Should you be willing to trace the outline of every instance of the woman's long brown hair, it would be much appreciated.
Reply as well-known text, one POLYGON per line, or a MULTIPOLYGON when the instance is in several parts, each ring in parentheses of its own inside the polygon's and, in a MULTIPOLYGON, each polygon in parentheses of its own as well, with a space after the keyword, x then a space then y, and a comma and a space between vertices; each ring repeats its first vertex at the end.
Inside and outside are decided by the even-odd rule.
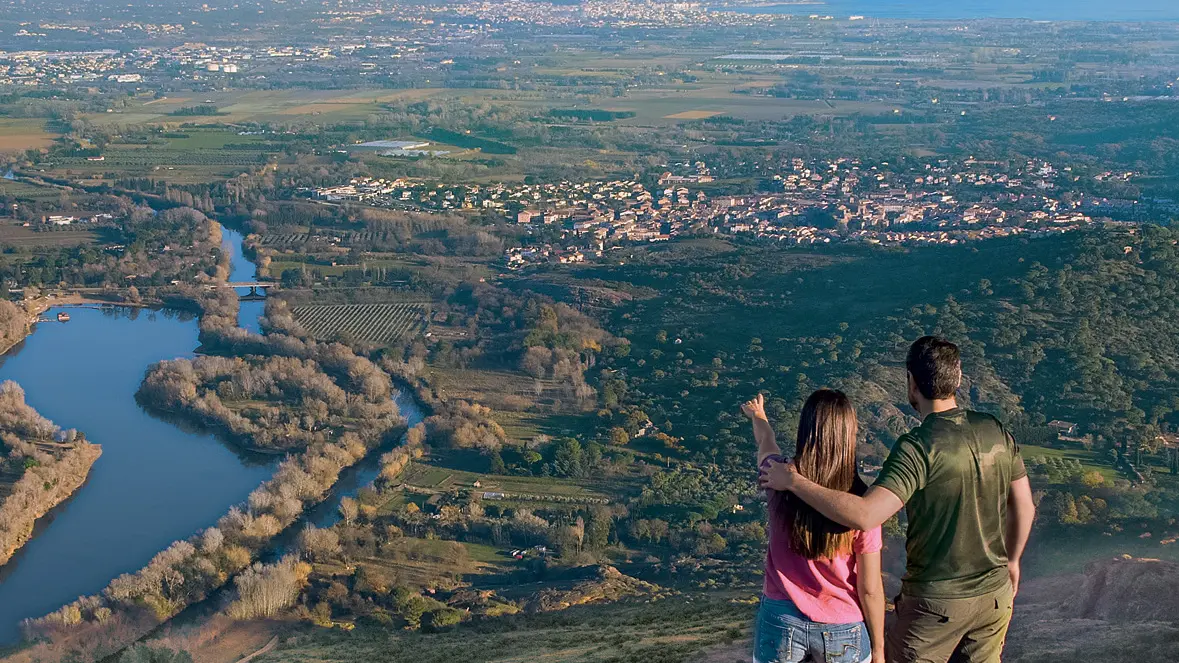
MULTIPOLYGON (((858 423, 854 407, 843 391, 820 389, 812 394, 805 403, 800 419, 794 461, 800 474, 810 480, 829 489, 863 494, 867 487, 858 476, 856 458, 856 442, 858 423)), ((855 531, 833 522, 790 493, 781 492, 776 495, 778 517, 784 530, 789 533, 790 549, 808 559, 832 558, 851 553, 855 531)))

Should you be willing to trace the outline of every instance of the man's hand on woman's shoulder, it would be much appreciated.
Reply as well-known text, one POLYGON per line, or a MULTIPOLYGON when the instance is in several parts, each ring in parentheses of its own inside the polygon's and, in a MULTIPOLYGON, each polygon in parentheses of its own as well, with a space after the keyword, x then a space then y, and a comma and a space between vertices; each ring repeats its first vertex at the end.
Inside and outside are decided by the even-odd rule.
POLYGON ((771 460, 761 469, 759 477, 760 488, 778 491, 789 491, 793 489, 796 479, 800 476, 793 461, 782 462, 771 460))

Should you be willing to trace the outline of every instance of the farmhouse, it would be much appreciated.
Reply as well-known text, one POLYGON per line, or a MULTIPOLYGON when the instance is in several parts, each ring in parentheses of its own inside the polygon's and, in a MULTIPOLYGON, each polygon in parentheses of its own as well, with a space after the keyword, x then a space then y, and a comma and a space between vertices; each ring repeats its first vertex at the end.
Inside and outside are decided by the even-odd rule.
POLYGON ((1077 424, 1071 422, 1059 420, 1053 420, 1048 423, 1048 427, 1059 436, 1067 436, 1074 435, 1077 431, 1077 424))

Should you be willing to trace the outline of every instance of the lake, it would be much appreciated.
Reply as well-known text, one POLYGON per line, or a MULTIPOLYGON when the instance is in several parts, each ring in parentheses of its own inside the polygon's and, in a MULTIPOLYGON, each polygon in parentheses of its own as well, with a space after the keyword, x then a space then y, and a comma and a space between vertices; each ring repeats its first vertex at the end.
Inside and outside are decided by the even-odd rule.
POLYGON ((190 356, 197 345, 197 319, 161 311, 115 308, 107 310, 70 307, 70 323, 41 322, 27 340, 5 356, 0 367, 0 380, 14 380, 23 386, 29 404, 61 427, 76 428, 104 449, 84 487, 38 523, 36 536, 0 570, 0 643, 10 643, 18 638, 21 619, 44 615, 82 595, 100 592, 113 577, 139 569, 168 544, 213 524, 234 503, 242 500, 272 473, 276 459, 255 460, 238 453, 210 435, 187 431, 147 414, 133 399, 146 369, 156 361, 190 356))
MULTIPOLYGON (((64 428, 76 428, 104 449, 85 484, 76 494, 38 522, 34 537, 0 571, 0 644, 13 645, 19 638, 19 621, 51 612, 81 595, 97 593, 119 574, 136 571, 172 542, 208 527, 271 475, 279 458, 242 453, 212 436, 149 415, 133 399, 147 368, 157 361, 191 356, 198 343, 197 319, 177 312, 115 307, 69 307, 70 322, 56 323, 53 308, 25 341, 0 358, 0 380, 14 380, 23 386, 29 405, 64 428)), ((345 471, 326 502, 308 512, 306 520, 325 527, 336 521, 339 501, 372 481, 380 470, 377 452, 345 471)), ((224 239, 232 258, 231 280, 255 281, 255 267, 241 255, 240 234, 225 228, 224 239)), ((238 323, 256 332, 264 302, 243 302, 238 323)), ((424 416, 407 393, 398 393, 394 400, 412 426, 424 416)))

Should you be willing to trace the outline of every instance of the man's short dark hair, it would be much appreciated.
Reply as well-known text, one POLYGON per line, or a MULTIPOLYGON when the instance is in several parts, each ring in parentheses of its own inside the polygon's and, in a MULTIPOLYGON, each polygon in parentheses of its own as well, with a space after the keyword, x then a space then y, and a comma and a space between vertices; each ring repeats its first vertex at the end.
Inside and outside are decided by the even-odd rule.
POLYGON ((949 398, 954 395, 960 382, 961 364, 959 348, 951 342, 938 336, 924 336, 913 343, 909 350, 906 361, 907 370, 911 374, 920 393, 926 398, 932 400, 949 398))

